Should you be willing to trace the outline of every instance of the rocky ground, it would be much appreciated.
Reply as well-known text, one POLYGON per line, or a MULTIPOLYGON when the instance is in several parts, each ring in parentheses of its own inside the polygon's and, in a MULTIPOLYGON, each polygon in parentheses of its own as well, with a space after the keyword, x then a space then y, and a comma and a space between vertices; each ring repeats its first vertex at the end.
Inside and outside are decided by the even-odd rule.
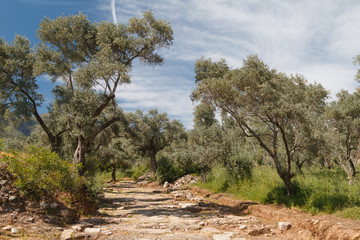
POLYGON ((9 219, 8 222, 2 222, 0 239, 15 239, 20 236, 26 239, 107 239, 111 240, 130 239, 169 239, 173 240, 180 239, 207 239, 222 240, 229 239, 233 240, 256 239, 360 239, 360 222, 326 216, 312 216, 304 212, 268 205, 261 205, 254 202, 235 200, 225 194, 212 194, 204 190, 185 187, 179 183, 176 187, 171 185, 159 186, 144 183, 136 184, 131 180, 107 184, 98 216, 83 218, 76 224, 61 227, 36 219, 32 222, 20 224, 9 219), (15 228, 19 229, 17 233, 10 233, 15 228), (38 228, 38 232, 29 230, 38 228))

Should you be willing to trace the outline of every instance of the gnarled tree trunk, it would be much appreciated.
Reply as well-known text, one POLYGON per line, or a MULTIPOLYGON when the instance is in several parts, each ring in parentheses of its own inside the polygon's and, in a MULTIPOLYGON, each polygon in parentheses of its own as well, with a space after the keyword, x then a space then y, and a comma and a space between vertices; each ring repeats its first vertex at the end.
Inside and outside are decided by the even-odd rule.
POLYGON ((78 144, 74 154, 73 163, 76 165, 81 164, 81 165, 79 169, 79 173, 82 177, 84 175, 86 168, 85 154, 87 149, 87 145, 85 140, 84 137, 80 136, 78 136, 78 144))
POLYGON ((150 156, 151 162, 151 166, 154 179, 156 180, 156 176, 157 166, 156 157, 155 153, 151 153, 150 156))
POLYGON ((115 182, 116 182, 116 165, 114 164, 112 164, 112 181, 115 182))

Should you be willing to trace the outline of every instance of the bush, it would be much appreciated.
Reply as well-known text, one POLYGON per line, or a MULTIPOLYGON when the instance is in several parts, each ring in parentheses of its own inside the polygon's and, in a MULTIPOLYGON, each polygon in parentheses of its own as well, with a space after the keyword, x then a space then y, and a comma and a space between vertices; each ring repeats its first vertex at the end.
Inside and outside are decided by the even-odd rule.
POLYGON ((211 168, 211 169, 207 177, 206 183, 201 183, 199 184, 200 186, 213 191, 218 192, 226 192, 230 187, 234 186, 237 181, 234 177, 233 174, 229 173, 228 169, 224 167, 221 165, 216 165, 211 168))
POLYGON ((275 187, 268 192, 265 199, 264 198, 262 202, 267 203, 285 204, 287 207, 295 207, 303 206, 307 203, 309 196, 311 192, 310 190, 303 188, 301 188, 299 184, 297 182, 293 182, 293 195, 289 196, 287 194, 287 190, 285 186, 284 185, 280 185, 275 187))
POLYGON ((235 180, 240 180, 246 178, 250 178, 252 173, 253 163, 245 153, 239 153, 235 155, 233 155, 227 160, 226 165, 227 171, 232 175, 235 180))
POLYGON ((23 195, 36 199, 54 198, 57 193, 62 192, 67 192, 75 194, 84 182, 83 179, 78 176, 77 171, 74 166, 66 161, 60 159, 57 154, 54 153, 47 149, 33 147, 29 147, 24 153, 15 153, 15 157, 6 157, 1 161, 5 161, 8 166, 9 172, 15 176, 15 185, 23 195))
POLYGON ((179 178, 186 174, 186 173, 182 168, 177 165, 176 165, 169 161, 169 159, 163 156, 159 159, 158 163, 157 172, 157 180, 160 184, 166 182, 173 182, 179 178))
POLYGON ((147 169, 146 165, 136 165, 132 167, 132 172, 133 172, 132 176, 131 176, 134 181, 135 181, 141 176, 145 174, 148 170, 148 167, 147 169))

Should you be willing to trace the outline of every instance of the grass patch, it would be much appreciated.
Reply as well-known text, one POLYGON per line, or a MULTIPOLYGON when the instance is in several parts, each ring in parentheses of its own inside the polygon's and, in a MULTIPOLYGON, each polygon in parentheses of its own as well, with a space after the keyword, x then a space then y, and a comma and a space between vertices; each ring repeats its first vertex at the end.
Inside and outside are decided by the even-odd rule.
MULTIPOLYGON (((97 172, 95 175, 95 181, 103 185, 104 184, 111 181, 112 179, 111 171, 100 171, 102 172, 97 172)), ((124 180, 122 179, 131 177, 133 171, 129 170, 118 169, 116 172, 116 180, 119 181, 124 180)))
POLYGON ((295 190, 293 196, 287 196, 287 192, 285 187, 276 170, 270 167, 263 166, 254 168, 250 177, 239 179, 235 179, 230 175, 224 167, 216 166, 210 172, 206 183, 199 183, 200 187, 216 192, 230 193, 236 197, 243 199, 257 201, 264 203, 269 203, 282 204, 288 207, 297 207, 309 212, 314 213, 323 212, 353 219, 360 219, 360 180, 355 184, 350 186, 347 182, 346 176, 341 169, 335 170, 313 169, 306 169, 302 174, 298 174, 293 180, 295 190))
POLYGON ((335 215, 340 217, 349 218, 353 219, 360 220, 360 207, 358 206, 354 207, 352 207, 346 208, 342 210, 336 212, 335 215))

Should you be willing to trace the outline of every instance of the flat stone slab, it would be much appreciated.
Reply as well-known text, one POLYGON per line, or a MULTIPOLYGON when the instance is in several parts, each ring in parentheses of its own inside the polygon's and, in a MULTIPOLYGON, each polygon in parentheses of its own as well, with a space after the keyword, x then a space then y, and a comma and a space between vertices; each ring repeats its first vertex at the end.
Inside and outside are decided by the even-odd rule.
POLYGON ((221 231, 215 228, 211 227, 206 227, 202 229, 201 230, 200 232, 202 233, 209 234, 217 234, 221 233, 221 231))
POLYGON ((231 240, 231 237, 234 235, 231 233, 227 234, 219 234, 213 235, 213 240, 231 240))
POLYGON ((139 234, 156 235, 164 234, 169 233, 171 233, 171 230, 169 229, 151 229, 146 228, 142 229, 134 229, 134 233, 135 232, 139 234))

